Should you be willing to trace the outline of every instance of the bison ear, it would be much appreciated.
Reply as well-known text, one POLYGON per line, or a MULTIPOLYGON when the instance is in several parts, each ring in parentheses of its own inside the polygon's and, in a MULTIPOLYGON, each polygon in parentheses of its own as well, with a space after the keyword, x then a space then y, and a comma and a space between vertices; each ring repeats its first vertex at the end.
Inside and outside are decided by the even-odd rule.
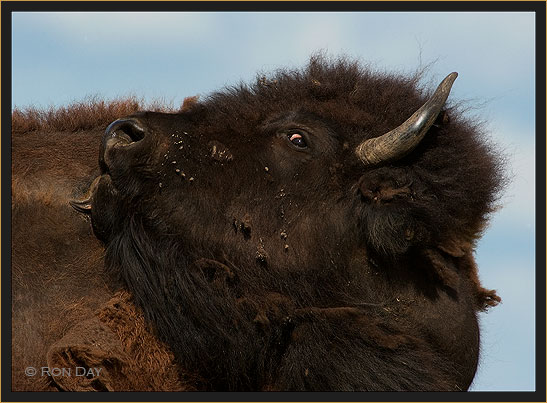
POLYGON ((64 391, 117 391, 132 390, 131 376, 128 372, 130 368, 129 359, 120 341, 113 332, 96 318, 80 323, 69 331, 63 338, 51 346, 47 354, 47 363, 50 370, 50 375, 59 388, 64 391))
POLYGON ((415 201, 416 196, 415 191, 416 183, 406 170, 395 167, 381 167, 362 175, 357 186, 360 199, 359 210, 360 224, 364 237, 368 244, 381 255, 387 257, 395 257, 405 253, 412 246, 426 243, 431 235, 427 217, 420 208, 420 204, 415 201))

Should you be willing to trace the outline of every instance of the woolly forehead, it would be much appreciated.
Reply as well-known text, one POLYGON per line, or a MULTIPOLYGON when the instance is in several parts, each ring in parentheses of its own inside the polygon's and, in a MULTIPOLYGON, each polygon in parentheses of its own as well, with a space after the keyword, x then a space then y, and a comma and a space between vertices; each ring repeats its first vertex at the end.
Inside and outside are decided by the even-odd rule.
POLYGON ((321 120, 341 133, 349 135, 359 132, 357 142, 361 141, 364 135, 370 137, 383 133, 401 123, 426 101, 417 87, 418 77, 405 78, 371 72, 356 65, 343 62, 332 64, 313 60, 304 70, 280 70, 270 77, 259 76, 252 85, 240 84, 212 94, 200 104, 202 108, 196 108, 209 115, 212 122, 223 121, 223 126, 236 132, 242 133, 273 118, 292 112, 297 112, 303 116, 308 116, 321 120))

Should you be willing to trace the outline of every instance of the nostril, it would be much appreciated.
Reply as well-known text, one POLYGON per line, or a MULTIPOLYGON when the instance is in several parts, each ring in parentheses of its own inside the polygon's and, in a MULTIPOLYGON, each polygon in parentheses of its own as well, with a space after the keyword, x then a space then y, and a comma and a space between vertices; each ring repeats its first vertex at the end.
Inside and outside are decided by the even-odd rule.
POLYGON ((99 163, 102 172, 108 172, 109 168, 107 162, 109 150, 113 150, 128 147, 136 144, 145 138, 146 132, 143 124, 137 118, 125 118, 114 121, 107 127, 101 142, 99 154, 99 163))
POLYGON ((118 138, 124 140, 128 144, 137 142, 141 140, 145 137, 145 131, 138 121, 134 119, 119 119, 109 125, 106 130, 105 138, 118 138))

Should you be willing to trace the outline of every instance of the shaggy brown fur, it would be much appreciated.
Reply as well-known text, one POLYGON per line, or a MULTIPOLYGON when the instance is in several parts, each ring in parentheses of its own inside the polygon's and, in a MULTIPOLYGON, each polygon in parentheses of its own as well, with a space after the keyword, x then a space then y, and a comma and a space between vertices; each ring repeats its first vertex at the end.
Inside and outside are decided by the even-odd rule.
POLYGON ((50 346, 67 332, 73 324, 91 316, 94 310, 109 299, 111 295, 101 274, 103 270, 103 249, 94 237, 86 219, 71 209, 68 203, 77 188, 85 189, 95 171, 97 142, 102 130, 98 128, 93 131, 74 133, 51 133, 29 132, 14 134, 12 138, 12 247, 13 331, 12 344, 13 361, 12 372, 13 390, 39 390, 56 388, 50 378, 41 376, 29 377, 24 375, 24 369, 29 366, 38 368, 46 366, 46 353, 50 346))
POLYGON ((197 378, 181 372, 174 362, 173 355, 166 346, 153 337, 146 327, 142 313, 134 307, 129 294, 125 292, 118 292, 102 307, 97 311, 93 317, 75 325, 66 335, 49 349, 47 362, 50 368, 73 368, 80 367, 101 369, 99 375, 91 377, 61 376, 52 376, 57 386, 66 391, 193 391, 202 382, 197 378))
POLYGON ((130 380, 132 390, 177 390, 183 387, 175 382, 169 352, 161 349, 146 332, 140 315, 131 309, 128 302, 124 304, 126 315, 118 314, 127 328, 116 322, 116 314, 104 308, 116 289, 115 285, 106 281, 104 272, 103 247, 92 233, 89 219, 75 212, 68 202, 84 193, 97 173, 97 152, 101 137, 108 120, 120 113, 133 112, 138 105, 131 99, 109 103, 102 102, 81 104, 60 110, 25 114, 16 110, 13 115, 14 129, 12 137, 12 231, 13 347, 12 383, 14 391, 56 390, 60 388, 71 391, 70 385, 61 386, 48 376, 27 377, 23 370, 29 366, 39 368, 47 366, 46 355, 51 346, 63 339, 78 331, 83 321, 93 317, 93 312, 103 307, 101 318, 120 339, 123 354, 148 365, 142 373, 157 373, 149 381, 141 374, 130 380), (148 342, 141 346, 126 336, 122 337, 125 331, 148 342), (107 311, 112 315, 112 320, 106 320, 107 311), (68 131, 58 131, 62 127, 68 131))

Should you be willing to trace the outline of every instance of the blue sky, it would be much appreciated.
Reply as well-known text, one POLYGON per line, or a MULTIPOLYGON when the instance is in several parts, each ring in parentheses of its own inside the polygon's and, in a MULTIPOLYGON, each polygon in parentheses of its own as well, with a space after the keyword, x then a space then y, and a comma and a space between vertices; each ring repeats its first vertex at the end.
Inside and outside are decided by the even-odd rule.
POLYGON ((205 95, 226 85, 253 80, 257 72, 268 72, 280 67, 304 65, 311 53, 322 49, 332 56, 344 54, 370 64, 380 70, 408 73, 434 61, 423 81, 433 87, 449 72, 457 71, 459 75, 449 99, 471 106, 469 114, 484 121, 492 140, 506 154, 511 182, 500 201, 502 208, 494 214, 489 228, 479 243, 476 254, 482 280, 485 287, 497 289, 504 303, 480 316, 482 333, 482 357, 472 390, 535 390, 534 356, 535 190, 535 102, 534 13, 507 13, 368 12, 282 13, 13 13, 12 105, 20 107, 34 106, 43 107, 65 105, 91 95, 98 95, 108 99, 131 94, 143 97, 147 100, 162 99, 178 106, 184 97, 197 94, 205 95))

